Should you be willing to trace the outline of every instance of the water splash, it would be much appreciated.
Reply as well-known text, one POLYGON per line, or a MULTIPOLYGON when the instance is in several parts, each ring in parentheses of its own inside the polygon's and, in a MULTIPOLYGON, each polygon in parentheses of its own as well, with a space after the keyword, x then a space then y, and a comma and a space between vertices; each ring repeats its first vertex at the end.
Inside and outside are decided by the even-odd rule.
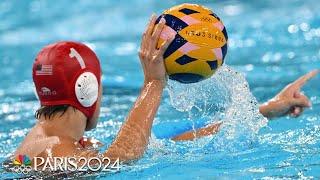
POLYGON ((221 149, 220 146, 224 149, 247 147, 256 139, 256 135, 261 127, 266 126, 268 120, 259 113, 258 103, 257 101, 250 91, 248 83, 242 74, 234 70, 228 66, 224 65, 210 78, 201 82, 193 84, 181 84, 174 81, 169 81, 168 89, 171 103, 173 107, 179 111, 186 112, 189 114, 189 120, 194 122, 200 119, 207 121, 203 124, 209 124, 219 121, 223 122, 219 133, 213 137, 196 144, 197 147, 205 145, 207 147, 217 149, 221 149))

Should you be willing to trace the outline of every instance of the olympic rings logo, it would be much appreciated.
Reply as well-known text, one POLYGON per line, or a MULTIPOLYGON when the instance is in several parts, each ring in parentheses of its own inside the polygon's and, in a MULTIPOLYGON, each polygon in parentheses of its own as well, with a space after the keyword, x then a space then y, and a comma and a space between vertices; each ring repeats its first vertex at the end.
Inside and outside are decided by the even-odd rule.
POLYGON ((16 173, 23 174, 27 174, 32 171, 32 167, 30 165, 26 166, 22 164, 23 165, 17 165, 9 169, 16 173))

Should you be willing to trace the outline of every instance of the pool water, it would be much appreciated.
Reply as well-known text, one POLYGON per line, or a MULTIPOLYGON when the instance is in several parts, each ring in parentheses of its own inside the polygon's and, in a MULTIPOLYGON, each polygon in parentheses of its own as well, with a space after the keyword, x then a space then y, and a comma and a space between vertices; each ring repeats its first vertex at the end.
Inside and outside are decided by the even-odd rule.
MULTIPOLYGON (((101 173, 89 176, 99 179, 175 179, 179 178, 188 179, 214 179, 218 178, 233 179, 269 179, 274 178, 303 179, 320 178, 320 75, 310 81, 303 89, 313 102, 313 107, 306 110, 303 115, 297 118, 284 117, 268 122, 258 112, 257 105, 271 98, 284 87, 301 75, 320 66, 320 3, 316 0, 278 0, 256 1, 243 0, 217 1, 192 0, 188 2, 198 3, 212 8, 225 23, 229 37, 229 49, 226 59, 226 66, 220 69, 211 79, 192 85, 183 85, 170 81, 155 121, 149 147, 143 158, 132 164, 123 166, 121 172, 112 174, 101 173), (214 136, 200 139, 193 142, 174 143, 169 138, 183 131, 190 130, 218 120, 224 122, 221 132, 214 136)), ((125 1, 69 1, 57 0, 53 2, 37 0, 24 1, 14 0, 1 0, 0 5, 0 64, 1 68, 0 93, 0 162, 4 161, 15 149, 35 122, 34 112, 39 105, 33 91, 31 68, 35 56, 42 46, 60 40, 74 40, 84 42, 95 50, 102 63, 104 91, 100 122, 95 130, 87 133, 88 136, 94 136, 105 144, 104 150, 110 145, 138 94, 143 81, 143 76, 137 56, 141 35, 152 12, 160 13, 165 9, 185 1, 141 1, 137 0, 125 1)), ((19 177, 19 175, 7 172, 1 167, 0 171, 1 179, 19 177)))

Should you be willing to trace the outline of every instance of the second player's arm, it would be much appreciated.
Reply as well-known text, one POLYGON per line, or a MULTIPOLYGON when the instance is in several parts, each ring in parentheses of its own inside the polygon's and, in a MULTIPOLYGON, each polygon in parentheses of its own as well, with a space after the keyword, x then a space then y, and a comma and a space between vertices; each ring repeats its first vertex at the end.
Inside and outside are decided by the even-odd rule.
MULTIPOLYGON (((269 119, 286 115, 299 116, 303 111, 303 109, 311 106, 311 102, 309 101, 308 97, 301 93, 301 88, 307 81, 315 76, 319 73, 319 70, 314 70, 310 72, 299 78, 294 82, 285 87, 281 92, 272 99, 265 103, 259 106, 259 110, 261 114, 269 119)), ((222 123, 215 123, 199 129, 188 131, 172 138, 172 140, 178 141, 191 140, 195 139, 200 137, 212 135, 217 133, 222 123)))

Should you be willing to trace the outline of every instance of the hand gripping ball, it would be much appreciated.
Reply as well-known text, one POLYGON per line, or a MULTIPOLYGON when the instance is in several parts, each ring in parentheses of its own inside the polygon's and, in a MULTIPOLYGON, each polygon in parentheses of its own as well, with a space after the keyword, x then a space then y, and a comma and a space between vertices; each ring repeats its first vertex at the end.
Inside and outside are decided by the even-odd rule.
POLYGON ((167 10, 157 19, 156 23, 159 23, 162 16, 166 20, 166 24, 160 36, 158 47, 166 40, 170 37, 175 36, 174 40, 169 46, 164 54, 165 66, 170 79, 178 81, 182 83, 194 83, 211 77, 218 68, 223 65, 227 50, 227 44, 228 38, 226 29, 219 17, 208 8, 194 4, 183 4, 171 8, 167 10))

